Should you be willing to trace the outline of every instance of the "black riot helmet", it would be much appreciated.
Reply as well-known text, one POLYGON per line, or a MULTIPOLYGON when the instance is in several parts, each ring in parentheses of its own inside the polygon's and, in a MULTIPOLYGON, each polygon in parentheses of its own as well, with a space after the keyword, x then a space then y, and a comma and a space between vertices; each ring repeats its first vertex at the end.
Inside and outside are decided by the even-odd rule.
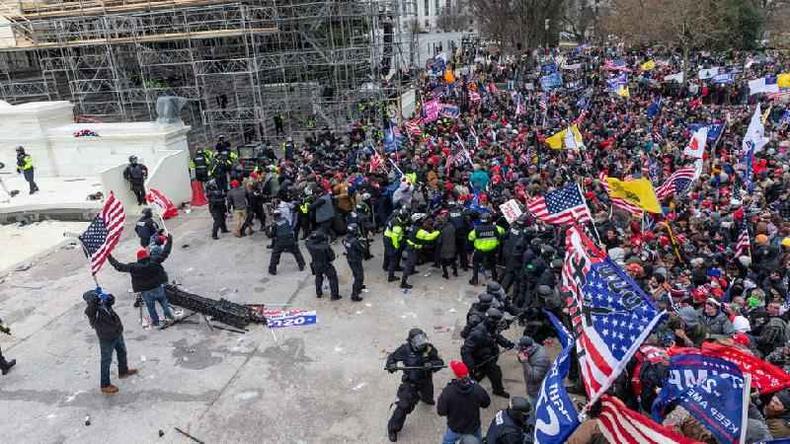
POLYGON ((489 281, 486 286, 486 292, 500 297, 504 297, 505 293, 503 287, 498 282, 494 281, 489 281))
POLYGON ((428 340, 427 336, 423 330, 419 328, 412 328, 408 334, 408 342, 413 350, 422 352, 426 350, 428 346, 428 340))
POLYGON ((532 407, 530 403, 527 399, 522 397, 515 396, 510 399, 510 404, 508 410, 509 416, 515 421, 520 424, 523 424, 532 412, 532 407))
POLYGON ((482 213, 479 218, 480 222, 484 224, 486 224, 491 223, 492 219, 491 214, 486 212, 487 213, 482 213))
POLYGON ((149 218, 153 216, 152 210, 150 207, 146 207, 142 209, 142 215, 149 218))
POLYGON ((499 310, 495 308, 489 308, 486 312, 486 317, 485 321, 488 325, 492 327, 497 326, 503 317, 503 313, 499 310))
POLYGON ((480 307, 482 308, 486 307, 485 308, 486 311, 488 306, 489 308, 493 302, 494 298, 492 294, 485 292, 487 293, 482 293, 478 295, 478 303, 485 307, 480 307))
POLYGON ((129 162, 134 165, 135 164, 137 163, 138 159, 138 157, 134 155, 131 155, 129 158, 129 162))
POLYGON ((540 285, 537 287, 537 291, 538 295, 543 296, 548 296, 552 294, 553 293, 552 288, 546 285, 540 285))

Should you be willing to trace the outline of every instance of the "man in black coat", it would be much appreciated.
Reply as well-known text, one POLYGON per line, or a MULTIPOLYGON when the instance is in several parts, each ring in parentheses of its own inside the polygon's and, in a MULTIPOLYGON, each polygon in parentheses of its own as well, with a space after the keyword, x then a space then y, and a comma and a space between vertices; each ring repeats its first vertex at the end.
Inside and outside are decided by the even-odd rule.
POLYGON ((316 296, 320 299, 323 295, 322 287, 324 276, 329 280, 331 295, 331 300, 340 300, 338 279, 336 270, 332 263, 335 258, 335 254, 330 245, 326 234, 319 228, 310 235, 306 242, 306 247, 311 256, 311 270, 315 277, 316 296))
POLYGON ((509 393, 504 390, 501 368, 497 364, 499 352, 499 345, 508 349, 514 348, 515 344, 502 336, 499 332, 499 326, 503 316, 502 312, 494 308, 487 310, 484 321, 475 326, 464 341, 461 350, 461 355, 464 363, 471 371, 473 378, 478 381, 487 376, 491 382, 493 394, 505 398, 509 398, 509 393))
POLYGON ((481 431, 480 408, 487 408, 490 404, 490 399, 485 389, 469 377, 469 368, 461 361, 454 360, 450 362, 450 366, 456 378, 450 381, 439 396, 437 408, 437 413, 441 416, 447 416, 447 429, 443 438, 443 444, 454 444, 464 435, 472 435, 481 440, 481 431))
POLYGON ((113 394, 118 392, 118 388, 110 383, 110 368, 112 361, 112 354, 114 350, 117 354, 119 378, 123 379, 139 372, 137 370, 128 367, 126 349, 123 334, 123 326, 119 317, 112 307, 115 301, 114 295, 104 293, 101 288, 94 289, 83 294, 83 298, 86 302, 87 306, 84 312, 88 319, 91 327, 95 330, 99 340, 101 358, 100 385, 102 393, 113 394))
POLYGON ((147 247, 150 243, 151 237, 159 232, 159 225, 154 221, 153 216, 152 209, 146 206, 142 211, 142 217, 136 222, 135 231, 139 238, 141 247, 147 247))
MULTIPOLYGON (((16 359, 6 360, 2 353, 2 351, 0 348, 0 370, 2 371, 2 375, 6 375, 12 367, 16 365, 16 359)), ((0 320, 0 333, 2 333, 10 335, 10 328, 3 324, 2 320, 0 320)))
POLYGON ((110 254, 107 259, 117 271, 130 273, 133 292, 139 292, 144 300, 153 326, 159 326, 159 318, 154 303, 159 302, 168 321, 174 320, 163 285, 168 281, 167 274, 161 264, 165 261, 171 252, 173 240, 172 235, 168 234, 167 241, 163 250, 158 256, 152 258, 146 249, 142 248, 137 251, 137 262, 125 264, 118 261, 110 254))
POLYGON ((444 363, 434 346, 428 342, 426 333, 418 328, 413 328, 409 332, 406 342, 387 357, 386 368, 391 374, 397 370, 397 363, 403 363, 403 373, 401 383, 397 392, 397 399, 393 413, 388 423, 388 434, 391 442, 397 442, 397 435, 403 427, 407 415, 412 412, 420 399, 429 406, 434 404, 434 389, 431 375, 443 368, 444 363))
POLYGON ((302 271, 305 266, 305 262, 297 244, 293 228, 282 214, 280 210, 273 211, 274 221, 270 228, 273 241, 273 247, 268 272, 272 275, 276 275, 276 269, 279 263, 280 257, 283 252, 288 252, 292 254, 297 262, 299 270, 302 271))
POLYGON ((357 224, 352 223, 348 225, 348 232, 342 243, 346 251, 347 260, 352 273, 353 279, 351 301, 362 301, 360 294, 364 286, 364 271, 362 263, 365 254, 366 248, 359 236, 359 228, 357 224))

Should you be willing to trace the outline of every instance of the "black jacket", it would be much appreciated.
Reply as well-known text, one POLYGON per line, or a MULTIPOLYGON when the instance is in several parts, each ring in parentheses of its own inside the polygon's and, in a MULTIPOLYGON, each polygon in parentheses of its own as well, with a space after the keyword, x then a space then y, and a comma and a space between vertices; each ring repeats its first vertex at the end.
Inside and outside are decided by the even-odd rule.
POLYGON ((440 371, 440 367, 444 365, 444 361, 439 357, 436 349, 432 344, 428 344, 426 350, 422 352, 414 350, 409 343, 405 343, 388 356, 386 364, 387 369, 402 361, 404 367, 423 367, 426 363, 430 363, 434 368, 430 370, 414 369, 403 371, 402 382, 406 382, 418 384, 430 382, 432 373, 440 371))
POLYGON ((285 218, 281 218, 271 225, 270 230, 275 245, 279 247, 291 247, 296 243, 293 228, 285 218))
POLYGON ((342 242, 346 250, 347 259, 349 263, 355 262, 356 263, 361 263, 363 260, 365 249, 365 247, 357 233, 349 233, 342 242))
POLYGON ((512 348, 514 344, 499 333, 492 333, 489 329, 485 321, 475 326, 471 331, 461 347, 461 355, 463 361, 471 371, 477 366, 482 365, 487 362, 492 363, 496 362, 500 345, 506 348, 512 348))
POLYGON ((135 231, 139 238, 141 247, 146 247, 150 244, 150 240, 151 236, 155 235, 159 230, 159 226, 153 219, 153 217, 143 216, 138 221, 135 227, 135 231))
POLYGON ((327 240, 317 240, 313 238, 308 238, 305 245, 311 256, 311 264, 315 271, 321 272, 324 268, 326 266, 330 265, 335 258, 334 252, 329 244, 327 240))
POLYGON ((447 425, 454 432, 462 434, 473 434, 481 427, 480 414, 480 408, 487 408, 490 404, 490 398, 484 388, 469 378, 451 380, 439 396, 437 406, 437 413, 441 416, 447 416, 447 425))
POLYGON ((167 274, 161 264, 169 255, 172 249, 172 235, 168 235, 168 239, 161 255, 155 258, 145 258, 133 263, 124 264, 116 260, 112 255, 108 256, 108 260, 115 269, 121 272, 128 272, 131 276, 132 288, 134 292, 140 292, 150 290, 166 283, 168 279, 167 274))
POLYGON ((119 317, 116 312, 112 309, 115 299, 113 295, 108 295, 106 301, 102 303, 99 298, 98 294, 93 290, 83 293, 83 299, 87 302, 87 306, 84 312, 88 319, 91 327, 95 330, 98 337, 103 340, 111 340, 122 334, 123 330, 123 326, 119 317))

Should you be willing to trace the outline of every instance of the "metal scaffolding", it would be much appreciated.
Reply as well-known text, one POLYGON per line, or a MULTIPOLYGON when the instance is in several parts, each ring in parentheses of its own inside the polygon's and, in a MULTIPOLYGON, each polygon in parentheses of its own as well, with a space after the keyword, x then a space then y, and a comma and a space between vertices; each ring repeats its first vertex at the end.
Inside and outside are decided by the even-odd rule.
POLYGON ((44 2, 19 3, 20 17, 8 17, 16 37, 17 46, 0 49, 0 93, 7 102, 18 103, 34 100, 69 100, 74 102, 78 121, 133 121, 154 119, 156 99, 171 94, 189 99, 182 118, 194 128, 189 140, 192 145, 208 144, 220 134, 238 143, 274 139, 274 115, 281 115, 287 133, 294 135, 323 127, 342 128, 363 113, 379 112, 397 99, 405 85, 402 74, 413 65, 413 38, 408 25, 417 8, 411 0, 255 0, 251 1, 181 0, 159 1, 120 0, 112 2, 48 0, 44 2))

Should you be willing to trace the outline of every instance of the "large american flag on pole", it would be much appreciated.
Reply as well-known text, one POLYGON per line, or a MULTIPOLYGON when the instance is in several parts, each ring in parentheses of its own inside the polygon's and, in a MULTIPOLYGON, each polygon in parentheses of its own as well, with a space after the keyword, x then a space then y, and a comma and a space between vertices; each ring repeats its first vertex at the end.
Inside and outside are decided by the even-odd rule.
POLYGON ((109 255, 118 243, 122 232, 126 216, 122 203, 115 196, 111 191, 100 213, 96 216, 87 229, 79 238, 90 261, 92 274, 94 275, 99 271, 109 255))
POLYGON ((693 444, 698 442, 682 435, 667 427, 657 423, 638 412, 631 410, 619 399, 609 395, 603 395, 601 403, 601 411, 597 418, 599 428, 609 443, 637 444, 693 444))
POLYGON ((566 303, 572 323, 582 378, 590 405, 594 404, 607 390, 624 369, 635 352, 661 318, 663 312, 659 312, 647 294, 589 238, 579 226, 573 226, 566 231, 566 254, 562 271, 562 293, 568 296, 566 303))
POLYGON ((544 196, 539 196, 527 202, 527 210, 542 221, 551 224, 559 225, 577 223, 584 223, 592 220, 592 216, 584 198, 579 188, 578 184, 571 184, 559 189, 548 193, 544 196))
POLYGON ((681 168, 672 173, 665 181, 663 184, 656 188, 656 195, 659 200, 662 200, 674 194, 682 194, 689 188, 696 176, 696 168, 692 166, 681 168))
POLYGON ((734 255, 736 258, 746 254, 750 252, 750 239, 748 230, 746 225, 744 224, 736 242, 734 255))
POLYGON ((599 177, 601 184, 609 197, 612 207, 619 208, 629 213, 634 216, 641 216, 643 210, 642 208, 627 201, 621 198, 615 198, 611 197, 610 192, 610 188, 607 180, 607 176, 604 172, 599 172, 599 177))

